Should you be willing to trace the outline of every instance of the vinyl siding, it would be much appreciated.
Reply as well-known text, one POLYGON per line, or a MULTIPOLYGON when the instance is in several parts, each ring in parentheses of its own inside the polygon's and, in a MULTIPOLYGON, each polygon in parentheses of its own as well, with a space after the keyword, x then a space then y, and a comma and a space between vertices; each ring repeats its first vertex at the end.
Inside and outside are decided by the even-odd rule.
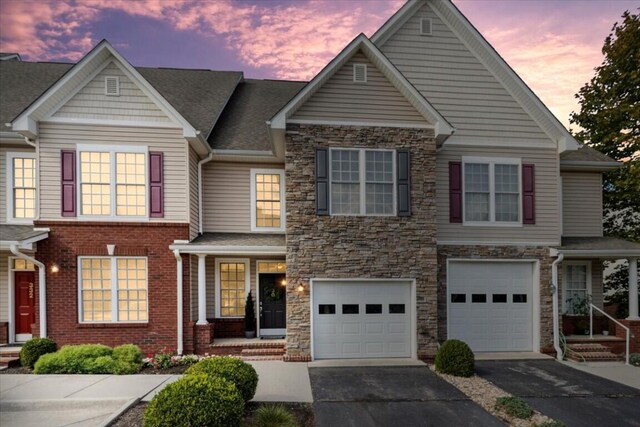
POLYGON ((170 122, 169 117, 112 61, 108 65, 61 107, 52 117, 58 118, 89 119, 158 122, 170 122), (105 76, 119 76, 120 96, 105 96, 105 76))
POLYGON ((572 237, 589 236, 603 236, 603 230, 602 174, 593 172, 562 172, 563 228, 563 235, 572 237))
POLYGON ((436 164, 437 234, 438 242, 467 242, 489 243, 511 242, 527 244, 532 242, 559 243, 560 235, 558 196, 558 157, 555 149, 489 148, 450 146, 445 145, 438 154, 436 164), (515 227, 499 226, 468 226, 458 223, 449 223, 449 179, 448 170, 450 161, 460 161, 463 156, 520 158, 522 163, 535 164, 535 184, 536 224, 515 227))
POLYGON ((190 226, 190 239, 194 239, 198 235, 199 229, 199 211, 198 172, 198 165, 199 157, 193 148, 189 147, 189 194, 190 226))
POLYGON ((251 232, 251 219, 250 172, 251 168, 274 169, 284 169, 283 165, 273 164, 263 164, 210 162, 203 165, 203 198, 204 232, 251 232))
POLYGON ((12 193, 10 188, 8 188, 8 180, 9 170, 7 167, 7 153, 19 152, 34 153, 35 149, 28 147, 23 147, 9 146, 9 143, 3 141, 0 147, 0 223, 4 224, 7 223, 8 217, 8 201, 7 197, 12 193))
POLYGON ((8 322, 8 280, 9 258, 12 254, 6 251, 0 251, 0 322, 8 322))
POLYGON ((150 151, 164 151, 164 218, 150 218, 149 221, 162 222, 189 222, 188 204, 185 196, 188 192, 188 180, 185 169, 188 163, 187 154, 187 141, 183 138, 181 130, 149 128, 40 123, 40 149, 39 153, 40 173, 41 220, 72 219, 68 217, 62 217, 60 210, 61 191, 60 180, 60 150, 75 150, 77 144, 147 146, 150 151))
POLYGON ((293 115, 292 119, 343 121, 349 120, 364 121, 375 121, 426 124, 426 120, 369 60, 362 52, 358 52, 339 70, 293 115), (367 83, 353 83, 353 67, 354 63, 367 64, 367 83))
POLYGON ((456 129, 456 137, 483 137, 513 141, 518 140, 531 141, 549 141, 548 137, 494 76, 448 26, 434 12, 429 4, 425 4, 379 48, 389 59, 425 97, 456 129), (420 19, 431 18, 433 35, 425 36, 419 34, 420 19))

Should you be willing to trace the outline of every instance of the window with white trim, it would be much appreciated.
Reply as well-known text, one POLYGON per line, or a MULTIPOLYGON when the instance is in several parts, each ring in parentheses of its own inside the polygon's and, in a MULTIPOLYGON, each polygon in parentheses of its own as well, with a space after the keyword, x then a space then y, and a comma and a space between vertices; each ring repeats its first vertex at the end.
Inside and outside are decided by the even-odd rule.
POLYGON ((96 322, 100 323, 115 322, 148 322, 148 286, 147 259, 143 257, 79 257, 79 312, 80 322, 96 322))
POLYGON ((488 223, 517 224, 521 223, 521 167, 519 159, 490 159, 469 158, 463 159, 464 167, 463 171, 464 189, 464 223, 488 223))
POLYGON ((570 314, 578 314, 576 309, 587 301, 590 295, 591 289, 591 263, 588 261, 565 261, 563 264, 563 288, 565 313, 570 314))
POLYGON ((284 170, 274 169, 251 169, 251 176, 252 185, 251 189, 252 209, 251 213, 252 217, 252 231, 285 231, 285 212, 284 193, 285 189, 284 182, 284 170))
POLYGON ((36 184, 36 162, 35 155, 24 153, 8 153, 7 158, 7 168, 8 172, 7 189, 7 194, 11 195, 7 201, 7 215, 9 220, 17 222, 33 220, 36 216, 37 197, 36 184))
POLYGON ((249 262, 246 260, 216 260, 217 294, 219 303, 218 310, 219 317, 244 317, 245 313, 245 304, 249 286, 249 262))
POLYGON ((395 173, 395 150, 342 149, 330 149, 330 203, 332 215, 395 215, 395 200, 396 196, 395 173))
POLYGON ((147 215, 147 159, 146 147, 95 148, 91 147, 79 148, 79 178, 80 212, 80 216, 115 217, 143 217, 147 215))

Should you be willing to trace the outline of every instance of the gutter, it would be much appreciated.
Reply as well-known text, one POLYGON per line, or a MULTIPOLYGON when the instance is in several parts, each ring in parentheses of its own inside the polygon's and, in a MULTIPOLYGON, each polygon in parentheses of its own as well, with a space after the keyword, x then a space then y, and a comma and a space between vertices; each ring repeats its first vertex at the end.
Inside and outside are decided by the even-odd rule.
POLYGON ((179 250, 175 249, 173 252, 177 262, 177 346, 176 350, 178 355, 183 355, 183 268, 182 257, 179 250))
POLYGON ((203 183, 202 172, 202 165, 211 161, 214 155, 213 151, 210 151, 207 157, 203 159, 198 162, 198 194, 199 200, 198 198, 199 226, 199 234, 202 235, 203 233, 203 188, 202 181, 203 183))
POLYGON ((556 357, 558 361, 562 361, 562 349, 560 348, 559 337, 559 312, 558 293, 559 289, 558 280, 558 264, 562 262, 564 258, 564 253, 557 253, 557 259, 552 264, 552 271, 553 317, 553 344, 556 351, 556 357))
POLYGON ((19 251, 18 246, 13 243, 10 247, 10 251, 16 256, 27 261, 31 262, 38 267, 39 279, 39 305, 40 333, 40 338, 47 338, 47 324, 46 301, 46 274, 45 265, 41 262, 19 251))

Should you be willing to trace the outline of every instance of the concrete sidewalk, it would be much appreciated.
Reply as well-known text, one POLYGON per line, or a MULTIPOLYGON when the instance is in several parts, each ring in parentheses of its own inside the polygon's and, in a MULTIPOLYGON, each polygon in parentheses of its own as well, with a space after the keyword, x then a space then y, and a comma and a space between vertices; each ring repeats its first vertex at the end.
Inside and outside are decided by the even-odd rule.
POLYGON ((565 361, 559 363, 561 363, 575 369, 585 372, 613 381, 638 389, 640 389, 640 368, 629 365, 626 365, 622 362, 594 362, 580 363, 565 361))

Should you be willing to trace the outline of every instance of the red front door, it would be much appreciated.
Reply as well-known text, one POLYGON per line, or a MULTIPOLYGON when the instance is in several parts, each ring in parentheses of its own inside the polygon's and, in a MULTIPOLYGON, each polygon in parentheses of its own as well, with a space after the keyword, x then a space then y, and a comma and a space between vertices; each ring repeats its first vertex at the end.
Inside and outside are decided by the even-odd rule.
POLYGON ((25 272, 15 272, 15 290, 16 312, 16 334, 32 334, 31 326, 35 321, 35 289, 34 285, 35 279, 35 272, 31 271, 25 272))

